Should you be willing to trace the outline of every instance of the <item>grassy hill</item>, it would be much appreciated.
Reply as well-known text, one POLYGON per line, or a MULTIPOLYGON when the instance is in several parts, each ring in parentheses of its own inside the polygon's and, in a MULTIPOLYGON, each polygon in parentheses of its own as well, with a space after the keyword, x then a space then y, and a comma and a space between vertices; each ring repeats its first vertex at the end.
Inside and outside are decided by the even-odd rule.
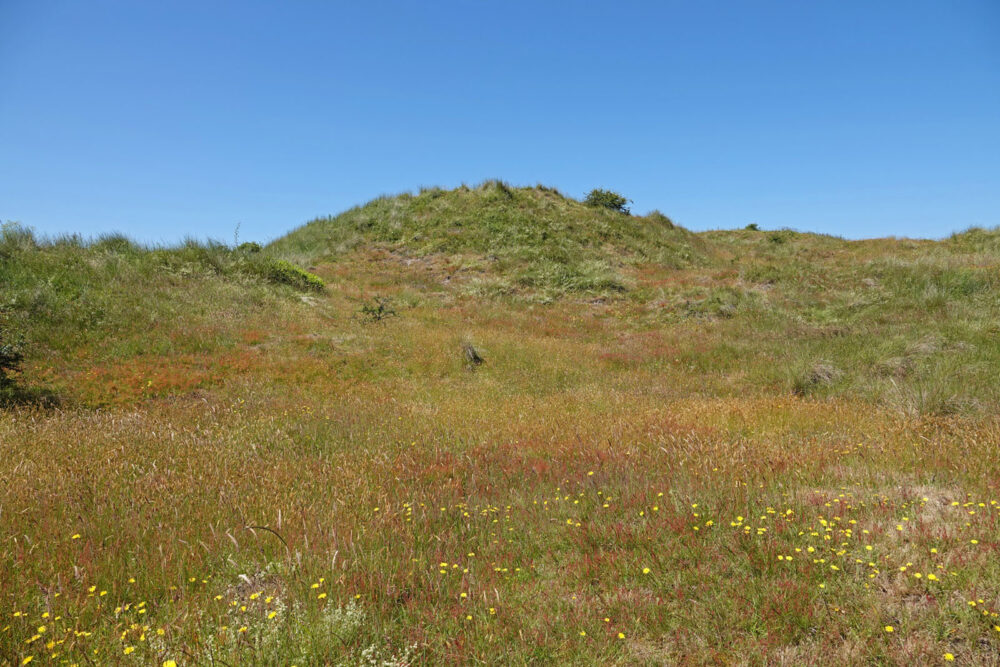
POLYGON ((406 194, 378 199, 334 217, 314 220, 272 244, 271 248, 276 254, 303 264, 341 259, 357 249, 382 248, 408 262, 444 258, 449 272, 476 276, 474 286, 478 292, 507 294, 528 289, 545 297, 574 292, 611 292, 623 290, 630 284, 622 268, 650 262, 677 269, 704 260, 703 245, 694 234, 675 226, 662 214, 634 218, 606 208, 588 206, 547 187, 516 188, 499 181, 488 181, 475 188, 463 187, 449 191, 436 188, 425 189, 416 195, 406 194))
POLYGON ((547 188, 516 188, 492 181, 478 187, 382 198, 332 218, 315 220, 265 248, 189 242, 173 248, 145 248, 121 237, 44 239, 11 224, 0 232, 0 337, 25 355, 0 414, 0 663, 181 664, 661 664, 688 663, 935 664, 950 653, 966 664, 995 664, 1000 657, 1000 392, 1000 232, 974 229, 941 241, 893 239, 854 241, 784 230, 690 233, 659 215, 633 216, 586 206, 547 188))
MULTIPOLYGON (((176 359, 225 355, 235 349, 255 320, 279 316, 298 300, 294 294, 322 289, 322 281, 299 268, 260 252, 252 243, 235 250, 216 243, 187 242, 175 248, 144 248, 119 235, 109 235, 88 243, 77 237, 40 239, 23 227, 8 224, 0 232, 0 326, 5 342, 23 347, 33 371, 27 375, 45 390, 36 395, 48 400, 64 399, 102 402, 120 391, 131 400, 141 378, 118 378, 130 387, 121 387, 102 376, 95 379, 100 398, 80 391, 88 385, 77 373, 95 373, 95 361, 126 366, 141 359, 176 359)), ((174 378, 161 378, 161 391, 197 386, 198 371, 180 366, 174 378)), ((13 392, 9 386, 0 397, 28 399, 34 394, 13 392)))

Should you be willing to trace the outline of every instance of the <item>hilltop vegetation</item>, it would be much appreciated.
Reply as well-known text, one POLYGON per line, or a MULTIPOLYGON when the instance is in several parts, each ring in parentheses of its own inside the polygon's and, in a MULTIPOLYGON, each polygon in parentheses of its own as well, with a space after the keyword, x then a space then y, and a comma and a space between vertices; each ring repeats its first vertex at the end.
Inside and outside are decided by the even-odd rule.
POLYGON ((314 221, 265 248, 189 242, 174 248, 146 248, 119 237, 45 240, 12 225, 0 237, 0 341, 24 356, 0 420, 0 663, 199 664, 496 664, 939 663, 949 654, 967 665, 1000 661, 1000 396, 995 378, 1000 367, 1000 232, 974 229, 942 241, 853 241, 785 230, 690 233, 660 214, 637 216, 576 201, 547 188, 488 184, 381 198, 337 216, 314 221))
POLYGON ((271 245, 273 252, 305 265, 340 259, 356 249, 383 248, 405 261, 446 257, 448 272, 473 276, 471 288, 480 294, 511 294, 524 290, 543 300, 568 293, 581 292, 606 293, 625 290, 629 283, 622 270, 638 263, 654 263, 675 269, 703 259, 702 245, 695 235, 674 226, 665 216, 634 217, 603 207, 592 207, 567 197, 550 187, 516 188, 499 181, 488 181, 476 188, 462 187, 449 191, 436 188, 423 189, 419 194, 383 197, 334 217, 315 220, 271 245))

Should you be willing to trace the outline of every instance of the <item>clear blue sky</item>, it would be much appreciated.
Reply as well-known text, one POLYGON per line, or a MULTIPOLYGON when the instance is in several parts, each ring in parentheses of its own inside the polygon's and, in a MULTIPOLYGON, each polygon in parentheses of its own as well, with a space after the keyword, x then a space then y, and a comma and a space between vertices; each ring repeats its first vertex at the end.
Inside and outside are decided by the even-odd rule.
POLYGON ((645 2, 205 2, 0 0, 0 220, 17 220, 45 234, 122 231, 140 240, 174 242, 188 235, 230 241, 239 222, 241 240, 269 240, 316 216, 335 213, 380 194, 501 177, 515 184, 549 183, 578 198, 597 185, 617 190, 634 200, 633 211, 661 210, 691 229, 728 228, 755 222, 766 228, 792 227, 855 238, 892 235, 936 238, 971 225, 1000 225, 1000 2, 993 0, 645 2))

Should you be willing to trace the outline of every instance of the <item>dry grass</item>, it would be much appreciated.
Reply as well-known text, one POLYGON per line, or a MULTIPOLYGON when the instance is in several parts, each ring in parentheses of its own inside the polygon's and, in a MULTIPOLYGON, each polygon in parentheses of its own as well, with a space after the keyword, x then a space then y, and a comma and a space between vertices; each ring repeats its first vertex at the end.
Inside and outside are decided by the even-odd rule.
MULTIPOLYGON (((409 264, 364 251, 316 268, 330 288, 304 302, 292 293, 245 302, 221 295, 183 328, 154 334, 169 343, 141 353, 89 339, 78 348, 33 356, 24 376, 60 391, 63 408, 10 408, 0 414, 0 665, 41 664, 523 664, 934 664, 950 653, 966 665, 1000 664, 1000 423, 991 410, 904 410, 868 385, 857 347, 877 321, 830 316, 820 302, 775 311, 828 279, 806 265, 803 279, 760 269, 760 256, 799 242, 755 240, 749 231, 731 243, 742 264, 670 271, 646 265, 623 268, 636 290, 613 298, 567 297, 543 306, 528 298, 480 300, 441 258, 409 264), (390 297, 398 316, 374 324, 357 315, 373 296, 390 297), (823 376, 797 393, 787 374, 792 367, 823 376), (486 362, 471 367, 462 343, 471 343, 486 362), (739 289, 769 280, 772 287, 747 298, 739 289)), ((954 345, 961 321, 942 319, 940 340, 910 327, 916 315, 882 308, 900 338, 869 359, 907 358, 916 370, 930 356, 948 354, 990 367, 991 359, 954 345)), ((924 252, 876 242, 830 253, 830 271, 849 271, 891 253, 924 252)), ((826 253, 823 238, 800 252, 826 253)), ((981 406, 993 405, 990 393, 975 391, 981 406)))

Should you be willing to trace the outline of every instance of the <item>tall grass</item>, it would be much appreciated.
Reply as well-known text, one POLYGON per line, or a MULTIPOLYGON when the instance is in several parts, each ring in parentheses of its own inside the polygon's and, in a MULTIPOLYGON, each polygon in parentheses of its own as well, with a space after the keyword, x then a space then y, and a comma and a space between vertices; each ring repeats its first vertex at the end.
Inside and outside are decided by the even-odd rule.
POLYGON ((40 238, 23 226, 7 224, 0 231, 0 306, 5 316, 5 335, 19 339, 30 359, 41 364, 56 357, 72 364, 83 355, 120 359, 153 354, 213 352, 233 346, 240 337, 241 323, 255 315, 279 312, 295 291, 322 289, 321 279, 269 254, 235 250, 217 242, 186 241, 175 247, 144 247, 120 235, 106 235, 89 242, 75 236, 40 238))
POLYGON ((9 226, 0 240, 0 303, 26 342, 23 384, 50 388, 64 401, 58 410, 21 403, 0 413, 0 664, 59 662, 107 664, 878 664, 995 663, 1000 650, 1000 453, 997 252, 987 231, 938 242, 864 241, 782 232, 780 243, 754 231, 690 233, 607 212, 578 219, 577 204, 548 189, 491 184, 380 200, 334 220, 312 224, 262 252, 194 241, 175 248, 145 248, 120 237, 43 239, 9 226), (253 267, 268 256, 312 267, 328 286, 322 292, 273 283, 253 267), (394 317, 365 318, 363 308, 391 302, 394 317), (469 364, 469 344, 484 363, 469 364))

